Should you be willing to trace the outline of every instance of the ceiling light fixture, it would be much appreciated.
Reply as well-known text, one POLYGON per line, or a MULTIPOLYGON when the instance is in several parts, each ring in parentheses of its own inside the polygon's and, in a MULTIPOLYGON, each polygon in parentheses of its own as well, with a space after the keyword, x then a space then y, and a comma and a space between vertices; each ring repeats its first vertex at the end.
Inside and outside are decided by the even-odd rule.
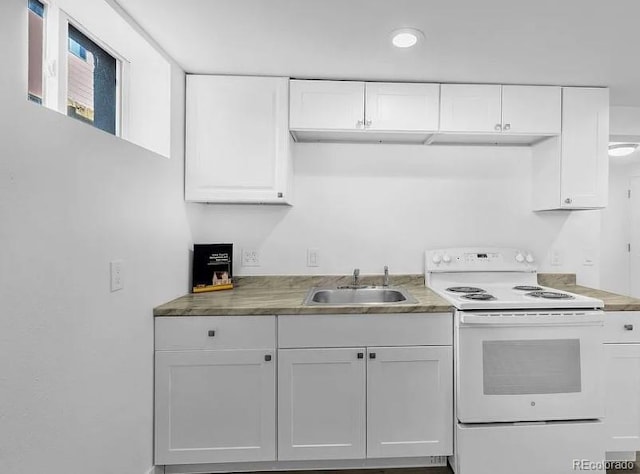
POLYGON ((638 148, 639 144, 637 143, 610 143, 608 148, 608 152, 609 156, 616 157, 620 157, 629 155, 633 153, 638 148))
POLYGON ((402 28, 392 32, 392 43, 395 47, 402 48, 409 48, 417 44, 420 40, 424 38, 424 34, 419 30, 412 28, 402 28))

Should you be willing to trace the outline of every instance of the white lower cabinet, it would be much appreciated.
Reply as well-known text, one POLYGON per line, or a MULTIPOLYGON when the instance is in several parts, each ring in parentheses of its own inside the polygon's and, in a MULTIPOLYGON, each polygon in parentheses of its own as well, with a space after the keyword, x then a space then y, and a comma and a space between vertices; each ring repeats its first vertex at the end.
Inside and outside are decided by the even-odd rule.
POLYGON ((275 316, 212 317, 161 317, 155 319, 155 464, 163 465, 263 461, 274 461, 276 457, 276 324, 275 316))
POLYGON ((607 393, 605 423, 607 440, 606 451, 611 452, 632 451, 634 452, 640 450, 640 344, 605 344, 606 370, 606 389, 607 393))
POLYGON ((434 456, 452 453, 453 427, 453 413, 452 346, 434 346, 432 347, 391 347, 369 348, 367 362, 367 457, 374 458, 393 457, 434 456))
POLYGON ((622 459, 625 452, 633 456, 636 451, 640 451, 640 312, 607 312, 605 322, 605 342, 604 346, 605 364, 606 410, 605 414, 606 450, 610 459, 622 459))
POLYGON ((235 463, 241 471, 249 466, 273 469, 290 465, 279 461, 305 462, 305 467, 325 466, 329 463, 366 463, 370 466, 424 465, 430 456, 447 456, 453 453, 453 412, 452 327, 451 314, 340 315, 171 317, 155 318, 155 464, 171 466, 168 472, 191 472, 190 464, 211 471, 230 468, 228 463, 235 463))
POLYGON ((280 349, 278 359, 278 460, 310 460, 419 457, 448 455, 453 453, 453 387, 452 346, 416 346, 402 347, 280 349))
POLYGON ((164 464, 275 460, 275 434, 276 430, 275 409, 276 398, 275 381, 275 351, 253 350, 198 350, 194 351, 156 351, 156 379, 155 384, 156 410, 156 464, 164 464))
POLYGON ((332 349, 290 349, 278 350, 278 460, 331 459, 356 459, 365 457, 365 419, 366 415, 365 380, 366 361, 364 357, 365 348, 336 348, 332 349))

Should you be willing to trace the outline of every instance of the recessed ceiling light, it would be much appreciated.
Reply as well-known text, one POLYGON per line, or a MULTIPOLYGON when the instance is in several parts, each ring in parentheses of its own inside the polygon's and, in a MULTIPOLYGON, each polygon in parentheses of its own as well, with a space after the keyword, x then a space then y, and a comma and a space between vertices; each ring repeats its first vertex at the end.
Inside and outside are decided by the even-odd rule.
POLYGON ((419 30, 412 28, 402 28, 392 32, 392 44, 399 48, 408 48, 413 46, 417 44, 420 40, 424 38, 424 34, 419 30))
POLYGON ((626 156, 632 154, 638 148, 639 144, 637 143, 611 143, 608 148, 609 148, 608 152, 609 156, 617 157, 626 156))

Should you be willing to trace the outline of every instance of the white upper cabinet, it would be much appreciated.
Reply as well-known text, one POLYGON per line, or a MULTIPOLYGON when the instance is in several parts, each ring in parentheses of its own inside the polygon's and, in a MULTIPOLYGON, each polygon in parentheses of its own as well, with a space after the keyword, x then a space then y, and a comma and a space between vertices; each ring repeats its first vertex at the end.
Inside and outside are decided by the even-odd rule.
POLYGON ((607 206, 608 182, 609 97, 609 90, 604 88, 562 88, 562 135, 540 143, 533 147, 533 206, 535 210, 568 209, 586 209, 601 208, 607 206))
POLYGON ((366 83, 365 126, 367 130, 390 131, 434 131, 439 129, 439 104, 440 84, 399 83, 366 83))
POLYGON ((285 78, 269 77, 187 75, 186 99, 186 144, 185 197, 187 201, 207 202, 254 203, 271 203, 288 204, 291 199, 291 177, 290 138, 288 128, 289 79, 285 78))
POLYGON ((441 89, 441 117, 440 130, 443 134, 435 138, 434 143, 497 143, 526 144, 535 143, 547 137, 561 134, 561 116, 562 104, 560 87, 537 86, 442 84, 441 89))
POLYGON ((441 84, 440 131, 451 132, 501 132, 501 85, 496 85, 441 84))
POLYGON ((563 127, 562 142, 561 193, 562 207, 573 208, 592 208, 605 207, 607 203, 608 185, 608 151, 609 129, 609 89, 563 88, 563 127))
POLYGON ((295 130, 311 129, 316 130, 358 130, 364 128, 364 102, 365 86, 364 82, 337 81, 297 80, 290 80, 290 129, 295 130))
POLYGON ((502 85, 502 132, 507 133, 518 133, 548 135, 559 135, 561 131, 562 100, 560 87, 542 86, 522 86, 502 85))
POLYGON ((407 142, 424 143, 430 135, 438 129, 439 117, 439 98, 440 88, 439 84, 383 83, 339 81, 292 80, 290 87, 291 98, 290 111, 290 125, 291 133, 297 141, 407 142))

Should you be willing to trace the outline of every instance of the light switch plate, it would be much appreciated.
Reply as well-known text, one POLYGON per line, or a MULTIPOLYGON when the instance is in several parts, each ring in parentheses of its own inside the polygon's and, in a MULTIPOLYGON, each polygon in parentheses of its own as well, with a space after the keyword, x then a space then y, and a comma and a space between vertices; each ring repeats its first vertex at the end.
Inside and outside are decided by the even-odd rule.
POLYGON ((318 267, 319 265, 319 249, 315 248, 308 248, 307 251, 307 266, 310 267, 318 267))
POLYGON ((115 292, 124 288, 124 264, 123 260, 114 260, 110 262, 110 284, 111 292, 115 292))

